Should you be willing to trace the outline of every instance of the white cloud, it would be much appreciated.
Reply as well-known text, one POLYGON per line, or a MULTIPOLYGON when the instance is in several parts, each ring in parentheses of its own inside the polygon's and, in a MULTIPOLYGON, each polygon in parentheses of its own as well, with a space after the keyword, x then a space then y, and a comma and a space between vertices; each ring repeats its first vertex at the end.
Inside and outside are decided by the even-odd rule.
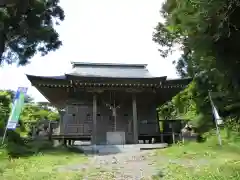
POLYGON ((65 11, 66 19, 57 29, 63 42, 63 46, 58 50, 44 57, 37 56, 32 59, 32 64, 19 68, 15 66, 9 66, 1 68, 0 73, 0 89, 11 89, 16 90, 18 86, 28 86, 30 95, 34 97, 36 101, 46 100, 35 88, 31 87, 30 83, 26 78, 25 73, 37 75, 60 75, 67 71, 71 66, 70 61, 92 62, 147 63, 151 73, 156 76, 162 76, 166 75, 172 79, 177 76, 171 60, 178 57, 179 53, 176 53, 168 59, 162 59, 158 53, 157 46, 152 40, 152 34, 157 22, 162 20, 159 13, 160 8, 163 1, 159 0, 150 0, 152 1, 143 0, 75 0, 73 4, 66 0, 62 0, 61 4, 65 11))

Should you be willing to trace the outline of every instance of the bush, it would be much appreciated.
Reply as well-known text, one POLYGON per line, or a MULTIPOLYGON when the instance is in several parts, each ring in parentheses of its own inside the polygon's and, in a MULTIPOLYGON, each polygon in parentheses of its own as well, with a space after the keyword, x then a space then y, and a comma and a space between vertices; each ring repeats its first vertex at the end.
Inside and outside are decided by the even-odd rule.
POLYGON ((36 154, 42 151, 53 149, 52 143, 48 141, 39 140, 35 141, 31 140, 32 139, 22 138, 20 135, 20 134, 15 131, 8 131, 7 134, 4 145, 0 146, 0 159, 3 158, 15 158, 28 156, 36 154))
POLYGON ((9 157, 14 158, 22 157, 31 155, 35 152, 29 147, 30 146, 17 144, 14 142, 10 142, 12 141, 8 142, 6 146, 7 152, 9 157))
POLYGON ((5 146, 0 146, 0 160, 5 159, 8 157, 8 153, 6 149, 6 148, 3 147, 5 146))
POLYGON ((21 145, 25 145, 24 139, 22 138, 21 138, 20 134, 14 131, 10 130, 8 130, 7 135, 8 142, 14 142, 16 144, 21 145))

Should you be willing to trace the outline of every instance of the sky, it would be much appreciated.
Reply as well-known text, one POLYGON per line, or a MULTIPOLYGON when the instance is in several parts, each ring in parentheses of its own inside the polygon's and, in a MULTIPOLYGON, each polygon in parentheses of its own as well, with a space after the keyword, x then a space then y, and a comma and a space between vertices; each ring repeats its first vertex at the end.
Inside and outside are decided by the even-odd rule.
POLYGON ((70 70, 72 61, 79 62, 112 63, 138 63, 148 64, 148 68, 151 74, 155 76, 168 76, 168 78, 176 78, 177 76, 175 68, 171 61, 178 59, 180 53, 176 52, 171 56, 165 59, 161 57, 158 50, 159 46, 151 40, 154 29, 158 22, 163 20, 159 12, 163 0, 75 0, 70 2, 69 0, 61 0, 60 3, 65 12, 65 20, 56 28, 63 43, 62 47, 56 51, 50 53, 46 56, 42 57, 37 55, 32 58, 29 65, 19 68, 15 65, 0 67, 0 89, 10 89, 15 90, 20 86, 28 87, 28 94, 33 97, 36 101, 47 101, 27 79, 25 74, 48 76, 53 75, 61 75, 70 70))

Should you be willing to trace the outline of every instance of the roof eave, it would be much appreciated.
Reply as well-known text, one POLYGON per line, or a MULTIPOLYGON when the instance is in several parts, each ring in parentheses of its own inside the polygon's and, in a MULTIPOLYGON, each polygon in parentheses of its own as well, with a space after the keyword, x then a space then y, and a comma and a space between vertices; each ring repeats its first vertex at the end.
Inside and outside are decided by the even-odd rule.
POLYGON ((26 74, 26 75, 28 79, 28 80, 32 81, 33 80, 66 80, 66 76, 65 75, 57 76, 38 76, 26 74))
POLYGON ((191 83, 193 79, 194 78, 178 78, 176 79, 166 79, 165 83, 168 84, 180 84, 187 85, 191 83))

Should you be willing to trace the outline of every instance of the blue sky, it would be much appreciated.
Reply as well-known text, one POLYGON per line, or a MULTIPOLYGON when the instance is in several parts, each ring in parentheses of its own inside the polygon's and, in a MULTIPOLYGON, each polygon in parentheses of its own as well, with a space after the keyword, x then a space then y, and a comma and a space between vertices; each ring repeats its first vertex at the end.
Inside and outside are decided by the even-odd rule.
POLYGON ((159 54, 157 45, 152 40, 152 34, 157 22, 162 20, 159 11, 163 0, 75 0, 73 1, 61 0, 61 5, 65 12, 66 18, 57 29, 63 42, 63 46, 57 51, 49 53, 47 56, 41 57, 37 55, 32 59, 30 64, 24 67, 17 68, 16 65, 0 67, 0 89, 11 89, 15 90, 20 86, 25 86, 29 87, 28 94, 32 96, 37 101, 47 101, 30 83, 24 74, 43 75, 59 75, 63 74, 71 68, 71 61, 87 62, 120 63, 141 63, 148 64, 149 71, 155 76, 168 76, 168 78, 176 78, 177 76, 172 60, 179 58, 179 52, 175 52, 171 57, 164 59, 159 54))

